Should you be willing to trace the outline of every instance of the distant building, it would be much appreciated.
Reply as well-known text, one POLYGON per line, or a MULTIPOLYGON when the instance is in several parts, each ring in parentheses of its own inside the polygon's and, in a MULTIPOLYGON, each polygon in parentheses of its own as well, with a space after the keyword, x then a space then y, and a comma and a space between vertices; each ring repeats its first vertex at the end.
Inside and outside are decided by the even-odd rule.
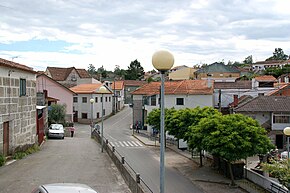
POLYGON ((129 104, 132 103, 132 97, 131 92, 135 91, 138 88, 148 83, 146 81, 132 80, 124 80, 124 92, 125 104, 129 104))
POLYGON ((77 69, 74 67, 67 68, 51 67, 47 67, 45 74, 54 80, 67 87, 68 88, 74 87, 74 86, 82 84, 99 83, 101 82, 91 77, 88 72, 84 69, 77 69))
POLYGON ((253 64, 252 65, 252 71, 256 72, 257 73, 258 73, 267 69, 268 68, 273 68, 271 67, 277 68, 281 68, 286 65, 289 64, 290 64, 290 60, 275 60, 271 61, 259 61, 253 64))
POLYGON ((194 74, 196 71, 197 70, 192 67, 182 66, 177 66, 179 67, 175 67, 169 70, 169 72, 168 76, 169 80, 187 80, 194 79, 194 74))
POLYGON ((216 82, 234 82, 235 80, 236 79, 240 77, 241 73, 238 69, 224 64, 222 63, 217 63, 217 62, 210 65, 203 67, 195 72, 195 78, 204 80, 205 79, 210 79, 215 81, 216 82))

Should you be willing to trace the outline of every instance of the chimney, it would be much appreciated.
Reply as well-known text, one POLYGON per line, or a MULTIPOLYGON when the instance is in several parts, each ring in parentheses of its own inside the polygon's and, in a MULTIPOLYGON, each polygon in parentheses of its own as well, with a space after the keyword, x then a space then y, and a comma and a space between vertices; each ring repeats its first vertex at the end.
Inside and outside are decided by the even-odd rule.
POLYGON ((239 98, 238 100, 238 95, 233 95, 234 100, 233 103, 233 107, 237 107, 238 106, 239 98))

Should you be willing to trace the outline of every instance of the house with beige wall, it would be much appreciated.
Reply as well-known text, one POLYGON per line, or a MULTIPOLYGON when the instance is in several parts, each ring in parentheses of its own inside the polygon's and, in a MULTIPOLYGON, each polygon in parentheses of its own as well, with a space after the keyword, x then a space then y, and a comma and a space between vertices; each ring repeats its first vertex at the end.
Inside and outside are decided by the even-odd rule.
POLYGON ((0 154, 3 154, 5 156, 11 155, 20 148, 31 145, 37 143, 36 110, 36 72, 31 68, 27 66, 7 60, 0 58, 0 154))
POLYGON ((169 80, 187 80, 194 79, 194 74, 197 69, 193 68, 194 67, 181 66, 179 67, 175 67, 169 71, 168 78, 169 76, 169 80))

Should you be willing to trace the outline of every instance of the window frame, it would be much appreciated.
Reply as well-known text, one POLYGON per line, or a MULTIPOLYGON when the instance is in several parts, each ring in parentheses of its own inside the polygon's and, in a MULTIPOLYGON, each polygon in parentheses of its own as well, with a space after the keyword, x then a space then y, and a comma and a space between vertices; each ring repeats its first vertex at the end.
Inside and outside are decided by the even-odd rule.
POLYGON ((180 106, 179 105, 181 106, 184 105, 184 98, 176 98, 176 105, 180 106))
POLYGON ((22 78, 20 78, 19 91, 19 96, 21 97, 22 96, 26 96, 26 95, 27 91, 26 93, 27 89, 26 79, 22 78))

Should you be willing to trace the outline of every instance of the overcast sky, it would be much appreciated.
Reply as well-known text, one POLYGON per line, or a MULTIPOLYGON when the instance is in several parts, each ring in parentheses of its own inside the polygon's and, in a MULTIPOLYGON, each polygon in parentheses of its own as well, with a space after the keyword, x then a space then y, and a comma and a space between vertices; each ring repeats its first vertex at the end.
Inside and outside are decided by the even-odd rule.
POLYGON ((153 53, 160 49, 166 49, 171 51, 175 58, 174 66, 185 65, 190 66, 203 63, 209 64, 219 61, 243 61, 248 55, 253 55, 254 61, 261 61, 271 56, 275 48, 282 48, 286 54, 290 55, 290 0, 157 0, 28 0, 1 0, 0 5, 0 58, 11 60, 32 67, 36 70, 45 70, 47 66, 54 67, 74 67, 87 69, 88 64, 93 64, 97 69, 103 65, 106 70, 113 70, 117 65, 126 70, 131 61, 138 60, 146 71, 154 69, 151 62, 153 53))

